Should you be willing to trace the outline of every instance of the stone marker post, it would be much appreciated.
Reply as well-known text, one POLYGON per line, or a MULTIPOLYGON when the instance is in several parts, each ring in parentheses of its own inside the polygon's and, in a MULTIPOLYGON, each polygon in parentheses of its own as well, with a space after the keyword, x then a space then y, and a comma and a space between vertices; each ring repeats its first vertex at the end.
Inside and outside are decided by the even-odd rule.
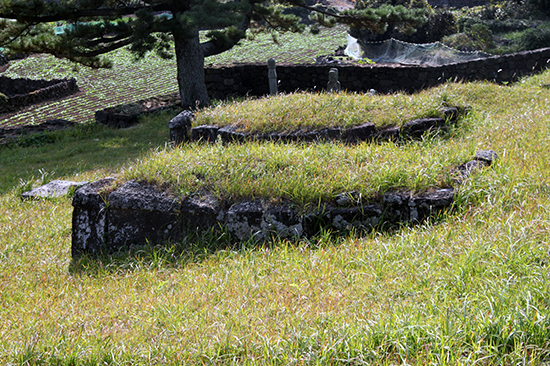
POLYGON ((272 58, 271 57, 268 61, 268 71, 269 87, 270 95, 272 96, 277 95, 278 91, 278 86, 276 68, 275 70, 276 64, 275 66, 276 61, 272 58))
POLYGON ((327 85, 327 91, 330 92, 340 92, 341 90, 341 84, 338 80, 338 69, 335 68, 331 68, 328 75, 329 81, 327 85))

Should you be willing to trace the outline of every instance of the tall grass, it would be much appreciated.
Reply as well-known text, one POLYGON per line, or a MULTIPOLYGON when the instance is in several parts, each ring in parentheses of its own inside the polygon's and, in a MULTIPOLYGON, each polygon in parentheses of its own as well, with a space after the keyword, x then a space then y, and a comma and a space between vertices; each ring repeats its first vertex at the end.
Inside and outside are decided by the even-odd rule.
POLYGON ((311 130, 336 127, 347 128, 368 122, 375 123, 378 128, 383 128, 389 126, 398 126, 413 119, 425 117, 443 117, 442 107, 449 106, 449 96, 444 93, 440 95, 433 91, 429 93, 421 93, 412 98, 408 95, 400 94, 377 96, 355 93, 340 93, 336 94, 324 93, 313 94, 305 93, 284 94, 273 97, 267 97, 239 102, 218 104, 215 108, 211 108, 198 111, 195 122, 196 125, 216 125, 221 126, 232 125, 241 130, 252 133, 289 132, 311 130))
MULTIPOLYGON (((113 131, 90 129, 77 139, 68 135, 40 151, 38 147, 17 147, 0 149, 0 175, 5 177, 0 204, 0 363, 20 365, 56 364, 61 365, 196 364, 265 365, 408 364, 421 365, 478 364, 487 365, 520 364, 546 365, 550 360, 549 330, 550 308, 549 278, 550 186, 548 91, 540 86, 549 82, 549 71, 505 88, 485 83, 447 84, 431 91, 472 106, 472 111, 455 134, 410 145, 348 146, 334 144, 211 146, 195 145, 171 150, 161 139, 152 138, 154 153, 138 141, 148 135, 136 129, 113 131), (226 156, 228 166, 264 150, 266 161, 313 154, 315 166, 325 164, 332 154, 336 161, 345 156, 364 156, 367 167, 372 163, 380 177, 393 166, 381 164, 383 151, 397 165, 403 157, 419 167, 461 160, 479 148, 496 150, 500 160, 491 168, 473 177, 458 189, 458 208, 452 215, 391 232, 336 237, 326 234, 309 240, 272 242, 257 248, 248 243, 220 249, 197 248, 180 257, 171 245, 130 252, 122 258, 83 259, 73 263, 70 258, 71 208, 69 199, 24 202, 14 197, 19 176, 11 170, 56 172, 50 178, 98 177, 121 170, 128 174, 139 166, 145 175, 148 162, 156 160, 183 169, 183 162, 206 160, 217 153, 226 156), (51 151, 96 140, 101 144, 118 146, 104 159, 92 164, 102 148, 89 145, 62 170, 51 151), (43 159, 26 160, 34 150, 43 154, 43 159), (9 155, 11 164, 3 165, 9 155)), ((144 125, 162 127, 171 116, 161 115, 164 121, 149 119, 144 125)))

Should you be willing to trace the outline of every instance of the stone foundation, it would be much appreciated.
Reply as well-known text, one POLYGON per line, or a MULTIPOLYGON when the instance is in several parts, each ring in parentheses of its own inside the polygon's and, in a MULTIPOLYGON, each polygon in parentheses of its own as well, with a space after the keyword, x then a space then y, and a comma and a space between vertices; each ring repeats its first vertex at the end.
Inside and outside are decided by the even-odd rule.
POLYGON ((0 95, 0 113, 13 112, 30 105, 40 103, 49 100, 61 98, 78 92, 79 89, 74 78, 68 79, 56 79, 48 81, 44 80, 20 79, 11 79, 0 75, 0 93, 4 95, 0 95))
MULTIPOLYGON (((363 231, 406 223, 418 223, 433 215, 438 215, 452 208, 455 192, 453 188, 438 189, 414 195, 409 192, 388 192, 371 201, 366 201, 355 192, 345 192, 335 198, 334 202, 322 203, 314 209, 304 212, 290 202, 273 205, 263 200, 257 200, 224 204, 208 192, 181 199, 168 192, 142 182, 129 181, 113 189, 114 178, 106 178, 80 187, 75 193, 73 204, 72 256, 77 257, 83 254, 111 253, 134 245, 154 244, 181 240, 184 235, 224 226, 235 241, 252 240, 263 241, 273 237, 288 238, 311 237, 326 228, 340 233, 352 230, 363 231)), ((480 168, 488 166, 497 158, 493 151, 479 151, 473 160, 455 168, 458 183, 480 168)))

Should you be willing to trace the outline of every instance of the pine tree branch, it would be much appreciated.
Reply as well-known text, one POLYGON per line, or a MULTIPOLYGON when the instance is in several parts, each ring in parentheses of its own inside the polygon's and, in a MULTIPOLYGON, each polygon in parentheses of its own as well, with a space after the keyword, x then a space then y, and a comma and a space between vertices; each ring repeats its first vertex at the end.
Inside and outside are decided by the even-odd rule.
POLYGON ((253 7, 249 10, 251 11, 245 14, 245 18, 238 27, 234 27, 237 30, 243 31, 243 36, 232 38, 230 42, 227 41, 222 43, 215 39, 209 41, 203 42, 200 45, 202 49, 204 57, 208 57, 222 53, 230 49, 238 43, 244 36, 247 29, 249 28, 252 17, 253 7))
POLYGON ((70 57, 78 57, 89 58, 104 54, 115 50, 128 45, 132 43, 133 39, 132 38, 128 38, 121 41, 111 44, 112 45, 102 47, 102 48, 91 51, 87 51, 81 52, 74 50, 70 50, 70 57))
POLYGON ((75 10, 70 13, 70 17, 68 17, 66 13, 59 13, 48 15, 31 15, 10 11, 7 9, 4 10, 0 9, 0 18, 13 19, 23 22, 32 23, 37 23, 61 21, 71 19, 75 19, 89 17, 104 17, 117 16, 132 15, 137 11, 144 8, 149 8, 153 11, 165 11, 170 10, 169 4, 159 3, 158 4, 142 6, 127 6, 119 8, 108 8, 86 9, 75 10))
POLYGON ((107 37, 103 36, 99 38, 85 42, 85 46, 90 48, 106 43, 110 43, 119 41, 129 37, 131 37, 131 35, 127 34, 122 35, 121 33, 121 35, 117 35, 112 37, 107 37))
POLYGON ((12 37, 7 41, 3 43, 0 43, 0 47, 4 47, 15 41, 15 40, 24 35, 24 33, 29 31, 29 30, 34 24, 29 23, 17 34, 12 37))

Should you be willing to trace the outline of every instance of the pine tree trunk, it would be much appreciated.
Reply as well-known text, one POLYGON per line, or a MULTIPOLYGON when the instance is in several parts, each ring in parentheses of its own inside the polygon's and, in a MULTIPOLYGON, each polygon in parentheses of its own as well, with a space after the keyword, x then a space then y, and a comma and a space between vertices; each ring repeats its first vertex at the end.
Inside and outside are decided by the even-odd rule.
POLYGON ((174 41, 177 64, 177 77, 181 99, 181 103, 184 108, 193 108, 205 106, 209 104, 209 99, 205 83, 204 70, 204 55, 199 40, 199 32, 196 30, 193 38, 186 38, 174 31, 174 41))

